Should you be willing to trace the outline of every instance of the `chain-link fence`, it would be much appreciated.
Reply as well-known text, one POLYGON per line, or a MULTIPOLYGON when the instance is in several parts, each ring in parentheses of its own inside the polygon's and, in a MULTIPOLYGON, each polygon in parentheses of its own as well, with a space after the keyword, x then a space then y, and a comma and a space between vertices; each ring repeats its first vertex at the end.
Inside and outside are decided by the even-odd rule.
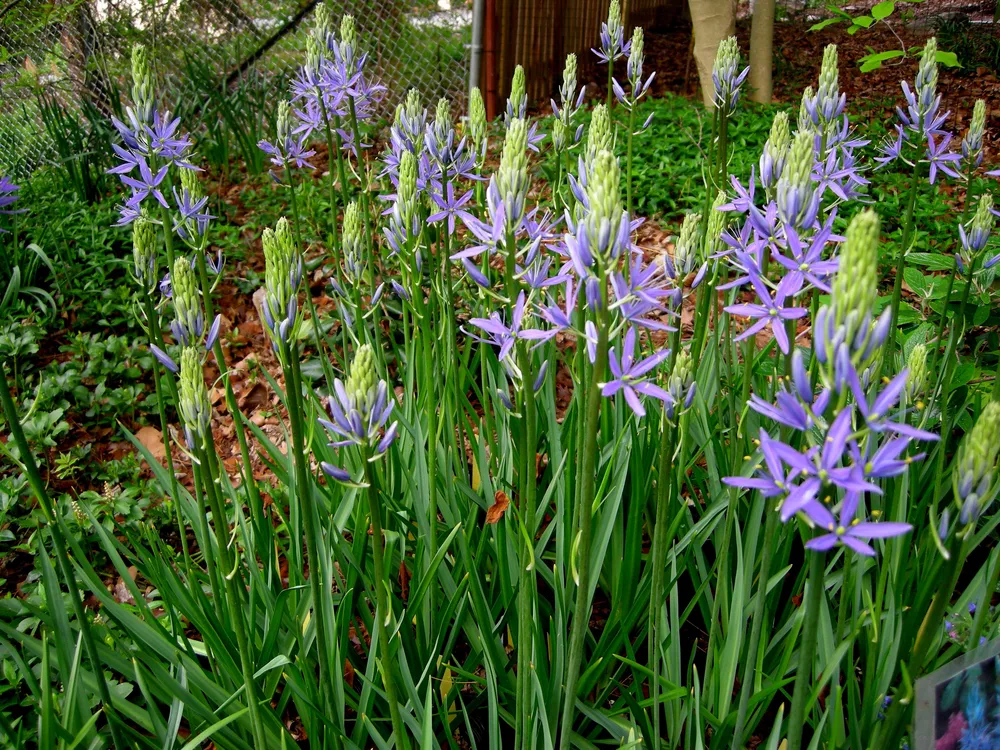
MULTIPOLYGON (((304 58, 305 39, 318 0, 57 0, 0 0, 0 172, 25 172, 66 152, 50 114, 54 103, 62 113, 90 123, 120 110, 122 92, 129 91, 128 72, 131 45, 140 40, 153 51, 163 100, 178 109, 178 97, 191 96, 192 82, 210 92, 231 90, 250 79, 270 85, 272 105, 282 95, 288 79, 304 58)), ((466 0, 337 0, 328 1, 335 19, 345 12, 353 13, 376 75, 388 89, 384 106, 391 107, 409 87, 417 86, 429 100, 444 95, 461 98, 466 89, 472 11, 466 0)))

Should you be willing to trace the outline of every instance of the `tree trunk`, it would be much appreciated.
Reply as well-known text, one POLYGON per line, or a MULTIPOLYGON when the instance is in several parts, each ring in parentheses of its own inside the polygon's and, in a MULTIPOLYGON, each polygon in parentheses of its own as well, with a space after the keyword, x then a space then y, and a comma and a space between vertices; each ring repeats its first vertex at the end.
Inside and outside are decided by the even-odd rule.
POLYGON ((735 27, 735 10, 733 0, 688 0, 691 14, 694 39, 693 51, 698 70, 703 99, 707 107, 712 105, 714 89, 712 78, 712 71, 718 47, 721 41, 734 33, 735 27))
POLYGON ((751 95, 753 101, 766 104, 772 103, 773 35, 774 27, 775 0, 755 0, 751 27, 749 65, 750 65, 749 84, 752 90, 751 95))

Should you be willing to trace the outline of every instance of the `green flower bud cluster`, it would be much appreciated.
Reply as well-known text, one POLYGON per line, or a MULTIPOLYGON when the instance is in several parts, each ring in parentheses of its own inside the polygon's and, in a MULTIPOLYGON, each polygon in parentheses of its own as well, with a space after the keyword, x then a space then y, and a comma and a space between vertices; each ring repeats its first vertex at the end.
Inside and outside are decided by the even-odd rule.
POLYGON ((191 258, 179 257, 175 260, 171 273, 172 300, 176 317, 171 328, 179 343, 188 346, 198 343, 204 329, 204 318, 197 274, 192 267, 191 258))
POLYGON ((527 125, 525 120, 517 118, 509 122, 498 170, 495 177, 497 190, 506 210, 506 223, 508 230, 513 231, 519 226, 524 213, 528 187, 527 164, 527 125))
POLYGON ((556 153, 562 153, 568 146, 570 137, 569 128, 561 117, 554 119, 552 137, 553 148, 556 153))
POLYGON ((636 26, 634 29, 627 66, 630 82, 634 88, 638 88, 642 82, 642 78, 644 58, 644 35, 642 27, 636 26))
POLYGON ((782 173, 782 179, 786 179, 788 184, 801 189, 806 188, 812 183, 811 177, 814 164, 814 139, 812 134, 808 132, 797 132, 791 143, 782 173))
POLYGON ((182 351, 180 366, 178 408, 185 430, 189 447, 193 450, 204 446, 204 439, 210 433, 211 419, 211 406, 204 380, 202 352, 198 347, 186 346, 182 351))
POLYGON ((576 95, 578 68, 577 65, 577 58, 575 54, 571 53, 567 55, 564 67, 560 92, 562 103, 564 109, 572 106, 576 95))
POLYGON ((292 236, 292 231, 288 222, 284 217, 277 222, 275 229, 266 228, 263 233, 262 242, 265 261, 265 279, 264 322, 271 336, 273 345, 277 348, 277 341, 288 341, 288 336, 298 321, 298 300, 297 295, 303 272, 303 259, 300 251, 292 236))
POLYGON ((278 147, 283 149, 291 135, 291 116, 290 105, 287 100, 281 100, 278 105, 276 117, 276 139, 278 147))
POLYGON ((592 254, 603 259, 606 267, 617 248, 617 239, 622 219, 623 210, 621 197, 620 170, 617 158, 608 150, 602 150, 595 157, 591 171, 588 177, 587 194, 590 209, 585 218, 586 233, 590 244, 589 248, 592 254))
POLYGON ((468 132, 470 141, 477 156, 482 154, 487 136, 487 119, 484 101, 481 93, 478 87, 473 87, 470 93, 468 125, 468 132))
POLYGON ((367 415, 373 407, 377 382, 377 375, 373 350, 370 345, 366 344, 359 347, 355 355, 345 387, 346 392, 355 405, 360 414, 367 415))
POLYGON ((605 104, 598 104, 592 110, 590 127, 587 136, 585 165, 589 174, 596 155, 602 151, 613 151, 613 130, 608 109, 605 104))
POLYGON ((507 103, 507 107, 505 117, 506 124, 509 126, 511 120, 516 119, 523 119, 526 115, 527 105, 526 82, 524 68, 518 64, 515 68, 511 84, 511 88, 507 103))
MULTIPOLYGON (((148 218, 147 214, 143 213, 132 222, 133 241, 134 279, 141 293, 150 294, 154 291, 158 283, 157 254, 157 237, 156 224, 148 218)), ((189 170, 180 170, 184 172, 189 170)))
POLYGON ((416 196, 417 186, 417 163, 416 156, 408 150, 403 152, 400 158, 398 183, 397 188, 397 194, 400 202, 407 207, 412 207, 414 201, 416 196))
POLYGON ((907 370, 906 393, 910 403, 915 402, 927 389, 929 378, 929 374, 927 366, 927 348, 925 344, 919 342, 912 349, 907 359, 907 370))
POLYGON ((453 131, 453 126, 451 120, 451 113, 450 102, 447 97, 442 97, 438 100, 435 112, 435 118, 433 129, 438 148, 444 151, 448 146, 448 139, 453 131))
POLYGON ((317 4, 314 16, 314 23, 312 31, 312 37, 319 47, 323 50, 328 49, 328 41, 333 25, 331 13, 329 5, 325 2, 321 2, 317 4))
POLYGON ((362 250, 363 244, 361 212, 357 201, 351 201, 345 210, 342 231, 342 241, 345 266, 349 279, 356 283, 360 282, 364 271, 362 250))
POLYGON ((612 39, 618 37, 618 32, 623 29, 622 22, 622 16, 620 0, 611 0, 608 11, 607 24, 610 35, 612 39))
POLYGON ((825 47, 819 80, 817 95, 818 101, 825 101, 839 98, 838 50, 836 44, 830 44, 825 47))
POLYGON ((770 132, 759 161, 760 182, 767 188, 773 187, 781 177, 792 143, 788 114, 782 111, 776 114, 772 122, 770 132))
POLYGON ((142 43, 133 44, 131 57, 132 89, 132 97, 135 114, 139 122, 148 125, 152 124, 155 106, 152 69, 148 50, 142 43))
POLYGON ((926 43, 922 52, 917 74, 915 80, 915 90, 919 112, 922 116, 929 112, 936 96, 936 89, 938 82, 937 46, 936 38, 931 37, 926 43))
POLYGON ((408 90, 403 107, 406 115, 410 118, 414 118, 419 117, 422 106, 421 94, 417 88, 413 87, 408 90))
POLYGON ((998 451, 1000 451, 1000 402, 991 401, 980 415, 971 431, 965 436, 957 454, 953 468, 953 489, 956 500, 960 507, 960 523, 964 525, 975 522, 984 509, 994 476, 998 451))
POLYGON ((712 209, 709 215, 707 226, 707 234, 705 246, 705 261, 727 249, 721 237, 727 226, 727 214, 719 209, 728 202, 728 197, 725 191, 719 190, 713 203, 712 209))
POLYGON ((694 366, 692 358, 686 350, 682 349, 678 353, 672 370, 667 380, 667 385, 666 389, 672 399, 666 403, 667 417, 672 420, 678 411, 682 411, 690 406, 695 394, 694 366))
POLYGON ((682 278, 693 272, 697 264, 700 244, 699 229, 702 215, 698 213, 687 213, 684 218, 679 234, 675 242, 674 255, 674 265, 678 276, 682 278))
POLYGON ((310 74, 315 76, 318 72, 322 64, 325 48, 317 38, 319 31, 316 36, 310 35, 306 40, 306 71, 310 74))
POLYGON ((354 16, 350 14, 346 14, 341 18, 340 33, 340 41, 341 45, 347 45, 353 50, 357 50, 357 39, 356 22, 354 16))
POLYGON ((803 92, 800 105, 797 122, 797 131, 804 132, 812 131, 815 127, 808 109, 808 103, 814 99, 815 93, 812 86, 807 86, 803 92))
POLYGON ((968 131, 962 143, 962 153, 970 168, 978 167, 982 161, 983 141, 985 126, 986 107, 984 99, 979 99, 975 103, 968 131))
POLYGON ((839 270, 834 277, 831 290, 834 325, 847 327, 846 332, 847 340, 851 341, 860 326, 870 319, 877 296, 878 275, 877 270, 879 230, 879 218, 873 210, 866 210, 856 215, 849 224, 846 234, 846 241, 841 249, 839 270))

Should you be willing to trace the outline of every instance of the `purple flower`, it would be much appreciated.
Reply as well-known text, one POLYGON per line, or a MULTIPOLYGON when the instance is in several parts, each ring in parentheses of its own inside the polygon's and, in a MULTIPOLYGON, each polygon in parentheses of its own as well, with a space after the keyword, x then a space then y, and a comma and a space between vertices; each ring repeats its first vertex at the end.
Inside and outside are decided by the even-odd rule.
POLYGON ((875 432, 889 431, 914 439, 928 441, 937 441, 938 435, 912 427, 906 423, 889 421, 889 412, 894 408, 906 386, 908 370, 904 370, 891 380, 881 392, 869 404, 869 396, 865 393, 854 367, 847 363, 844 374, 856 400, 858 408, 864 418, 869 429, 875 432))
POLYGON ((471 318, 469 323, 485 332, 486 337, 481 337, 474 334, 469 334, 478 340, 499 347, 498 359, 502 361, 507 358, 516 342, 517 338, 522 337, 520 331, 522 325, 526 300, 523 290, 519 295, 513 311, 511 325, 506 325, 498 312, 494 311, 489 318, 471 318))
POLYGON ((131 196, 126 205, 132 208, 137 208, 146 197, 152 195, 165 209, 169 206, 159 187, 168 172, 168 165, 162 166, 154 175, 146 160, 138 156, 137 163, 139 170, 139 178, 134 178, 124 174, 120 176, 121 181, 133 191, 131 196))
POLYGON ((259 142, 258 147, 267 154, 271 156, 271 163, 280 168, 286 168, 292 166, 299 168, 314 168, 307 160, 316 153, 313 149, 306 150, 305 135, 297 140, 290 135, 285 138, 284 144, 273 144, 265 140, 259 142))
POLYGON ((764 459, 764 466, 758 465, 755 477, 723 477, 723 483, 732 486, 759 490, 764 497, 775 497, 785 494, 790 488, 792 478, 786 474, 782 460, 775 449, 775 445, 765 430, 761 427, 759 441, 762 455, 764 459))
POLYGON ((953 165, 957 165, 962 158, 960 153, 946 153, 947 148, 952 138, 951 134, 944 134, 939 141, 935 141, 934 137, 929 135, 926 153, 927 159, 930 165, 929 174, 929 184, 934 184, 939 170, 943 173, 955 179, 960 179, 960 175, 953 165))
POLYGON ((832 221, 828 221, 819 231, 805 242, 800 237, 799 233, 791 226, 785 227, 785 240, 792 257, 788 258, 776 251, 773 256, 776 261, 789 271, 785 278, 792 278, 790 285, 800 287, 807 281, 815 287, 830 294, 830 288, 826 280, 837 271, 838 263, 836 259, 823 260, 823 251, 832 234, 832 221))
POLYGON ((207 204, 208 198, 204 197, 197 200, 193 199, 186 187, 179 194, 175 186, 173 192, 179 215, 175 220, 173 229, 185 240, 190 240, 192 228, 199 236, 203 236, 207 228, 209 221, 215 217, 203 210, 207 204))
POLYGON ((616 357, 613 346, 609 357, 609 365, 614 379, 602 385, 602 396, 610 397, 621 391, 627 403, 637 417, 645 417, 645 410, 639 398, 639 394, 659 399, 665 403, 671 400, 670 395, 662 388, 642 378, 650 372, 669 356, 670 350, 662 350, 638 362, 634 358, 636 339, 635 328, 629 327, 625 336, 620 359, 616 357))
MULTIPOLYGON (((329 431, 335 439, 330 445, 334 447, 342 447, 348 445, 368 445, 378 439, 376 454, 383 454, 396 437, 397 423, 395 422, 380 436, 380 432, 388 420, 395 405, 395 400, 389 395, 386 381, 380 381, 364 392, 356 392, 346 387, 338 378, 334 383, 334 394, 327 400, 331 420, 319 419, 319 423, 329 431)), ((347 386, 352 386, 350 378, 347 386)))
POLYGON ((473 215, 461 207, 468 203, 473 195, 473 191, 470 190, 456 199, 454 185, 450 181, 447 185, 447 197, 440 196, 436 193, 431 193, 431 198, 440 210, 430 215, 427 220, 428 224, 433 224, 446 219, 448 223, 448 233, 452 236, 455 232, 455 220, 456 216, 460 218, 466 223, 475 220, 473 215))
POLYGON ((790 351, 790 344, 785 327, 785 321, 799 319, 807 314, 806 308, 785 306, 786 299, 798 292, 801 285, 801 279, 786 277, 780 282, 772 297, 767 287, 759 276, 751 275, 750 279, 761 303, 750 303, 727 306, 725 310, 731 314, 758 319, 757 321, 740 334, 735 340, 742 340, 769 326, 782 352, 786 354, 790 351))
MULTIPOLYGON (((17 210, 7 208, 15 203, 18 199, 18 193, 20 186, 14 184, 5 175, 0 175, 0 215, 10 215, 23 213, 24 209, 17 210)), ((1 227, 0 233, 7 233, 1 227)))
POLYGON ((827 551, 841 544, 860 554, 867 556, 875 556, 875 551, 866 541, 877 538, 883 539, 900 536, 911 531, 913 527, 908 523, 888 522, 872 523, 858 520, 855 515, 860 500, 857 492, 847 492, 842 505, 838 524, 828 512, 829 520, 824 526, 829 532, 806 542, 806 548, 819 551, 827 551))

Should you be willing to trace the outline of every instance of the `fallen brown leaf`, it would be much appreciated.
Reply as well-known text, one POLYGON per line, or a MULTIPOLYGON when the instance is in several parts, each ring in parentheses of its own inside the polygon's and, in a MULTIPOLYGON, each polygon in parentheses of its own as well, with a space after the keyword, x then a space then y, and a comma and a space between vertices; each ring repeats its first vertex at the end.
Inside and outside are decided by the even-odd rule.
POLYGON ((494 498, 494 502, 487 511, 486 520, 486 524, 494 524, 498 523, 505 513, 509 506, 510 502, 509 497, 501 490, 497 490, 494 498))

